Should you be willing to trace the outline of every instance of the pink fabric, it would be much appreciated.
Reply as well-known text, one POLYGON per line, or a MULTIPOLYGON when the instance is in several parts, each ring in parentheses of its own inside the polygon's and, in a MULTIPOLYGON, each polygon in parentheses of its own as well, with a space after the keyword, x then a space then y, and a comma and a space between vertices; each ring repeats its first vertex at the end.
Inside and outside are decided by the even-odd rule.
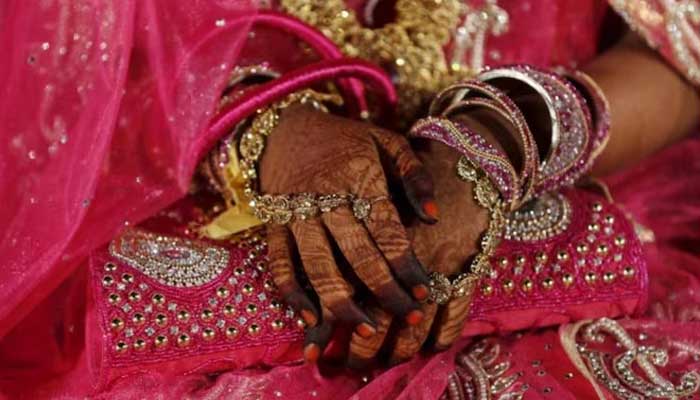
MULTIPOLYGON (((203 142, 195 140, 208 126, 230 68, 263 54, 285 65, 299 67, 316 58, 301 53, 287 35, 256 29, 255 37, 249 36, 248 22, 226 23, 255 13, 253 5, 244 0, 190 1, 141 0, 53 2, 13 0, 0 3, 0 48, 5 58, 0 65, 1 108, 0 127, 4 139, 0 144, 0 222, 4 228, 0 243, 3 272, 0 287, 0 392, 12 398, 84 398, 89 391, 83 324, 87 278, 83 262, 88 252, 111 239, 125 223, 136 224, 185 194, 203 142)), ((645 248, 650 268, 650 318, 628 322, 658 337, 676 334, 689 341, 700 342, 697 323, 700 288, 699 232, 696 225, 700 215, 700 141, 693 138, 670 149, 637 168, 610 180, 617 202, 656 232, 657 242, 645 248)), ((156 371, 126 376, 95 397, 112 399, 149 398, 263 398, 318 399, 437 398, 443 391, 448 373, 454 370, 454 355, 469 343, 469 339, 447 352, 418 358, 387 371, 376 371, 368 385, 359 376, 338 370, 322 371, 307 365, 281 366, 267 370, 223 371, 219 374, 192 374, 173 380, 156 371)), ((512 19, 509 33, 489 40, 486 59, 489 64, 520 62, 536 64, 574 66, 594 56, 606 3, 600 0, 539 2, 516 0, 500 0, 512 19)), ((520 368, 541 388, 546 384, 529 363, 541 357, 563 370, 569 363, 556 342, 556 331, 549 329, 502 340, 514 342, 508 351, 517 355, 520 368), (551 356, 541 350, 553 345, 551 356)), ((577 393, 590 393, 582 382, 572 385, 558 374, 548 382, 558 383, 560 398, 575 398, 577 393)), ((525 399, 551 398, 538 389, 527 392, 525 399)))

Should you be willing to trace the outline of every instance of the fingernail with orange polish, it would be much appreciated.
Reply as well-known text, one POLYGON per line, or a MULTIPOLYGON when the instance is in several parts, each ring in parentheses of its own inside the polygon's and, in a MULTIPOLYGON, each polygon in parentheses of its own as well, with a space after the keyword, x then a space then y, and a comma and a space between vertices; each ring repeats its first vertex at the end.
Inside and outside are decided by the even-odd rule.
POLYGON ((439 215, 439 211, 436 203, 433 200, 429 200, 422 203, 422 208, 425 213, 432 218, 437 219, 439 215))
POLYGON ((313 343, 309 343, 304 349, 304 358, 307 362, 311 363, 315 363, 319 358, 321 354, 321 352, 320 348, 317 344, 313 343))
POLYGON ((364 338, 368 338, 376 334, 376 329, 369 324, 367 323, 362 323, 357 326, 355 330, 357 334, 364 338))
POLYGON ((317 319, 313 312, 310 311, 305 309, 300 312, 302 319, 303 319, 309 327, 313 327, 317 324, 317 319))
POLYGON ((428 288, 426 285, 420 284, 413 287, 412 290, 413 295, 416 299, 420 301, 424 300, 428 297, 430 293, 428 288))
POLYGON ((411 325, 416 325, 421 322, 424 316, 423 312, 419 310, 413 310, 407 314, 405 319, 408 324, 411 325))

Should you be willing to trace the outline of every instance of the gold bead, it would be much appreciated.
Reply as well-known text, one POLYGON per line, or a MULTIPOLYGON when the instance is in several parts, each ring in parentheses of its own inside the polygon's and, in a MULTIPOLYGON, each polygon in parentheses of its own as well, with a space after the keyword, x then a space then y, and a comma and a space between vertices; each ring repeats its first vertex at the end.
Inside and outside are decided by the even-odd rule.
POLYGON ((608 246, 604 244, 600 244, 602 245, 597 246, 596 251, 598 254, 603 255, 607 254, 609 250, 608 246))
POLYGON ((493 294, 493 286, 490 284, 483 284, 481 288, 482 293, 486 296, 491 296, 489 295, 493 294))
POLYGON ((503 282, 503 287, 506 292, 511 292, 515 287, 515 285, 513 281, 509 279, 508 279, 503 282))
POLYGON ((145 321, 145 317, 140 313, 135 313, 132 318, 132 322, 137 325, 140 325, 144 323, 145 321))
POLYGON ((225 333, 227 338, 231 339, 237 337, 239 333, 238 329, 234 327, 230 326, 226 328, 225 333))
POLYGON ((254 293, 254 289, 252 285, 248 284, 245 284, 242 289, 242 293, 246 295, 251 295, 254 293))
POLYGON ((248 333, 251 335, 255 335, 259 334, 261 330, 259 325, 258 325, 254 323, 248 327, 248 333))
POLYGON ((626 244, 626 240, 624 236, 617 236, 614 240, 615 245, 619 247, 622 247, 626 244))
POLYGON ((162 327, 166 325, 168 320, 167 316, 163 314, 157 314, 155 318, 155 322, 157 325, 162 327))
POLYGON ((115 349, 118 353, 122 353, 125 352, 128 348, 128 344, 122 341, 120 341, 115 345, 115 349))
POLYGON ((158 335, 154 340, 154 343, 156 347, 162 347, 168 344, 168 340, 167 336, 162 335, 158 335))
POLYGON ((610 225, 614 223, 615 219, 613 215, 606 215, 604 219, 605 224, 606 224, 610 225))
POLYGON ((210 320, 212 319, 214 315, 212 310, 208 309, 203 309, 200 316, 202 320, 210 320))
POLYGON ((115 264, 111 262, 107 262, 104 266, 104 270, 108 272, 112 272, 116 270, 117 268, 116 264, 115 264))
POLYGON ((633 277, 634 276, 636 272, 634 268, 631 266, 627 266, 622 270, 623 277, 628 278, 628 279, 633 277))
POLYGON ((121 297, 117 293, 113 293, 108 296, 108 300, 110 304, 114 305, 120 302, 121 301, 121 297))
POLYGON ((248 304, 246 307, 246 312, 251 315, 255 315, 257 312, 257 306, 254 304, 248 304))
POLYGON ((236 307, 230 304, 226 304, 223 308, 223 312, 225 316, 229 317, 235 315, 236 313, 236 307))
POLYGON ((574 283, 574 278, 571 274, 565 273, 567 274, 563 274, 562 278, 562 282, 566 288, 570 286, 574 283))
POLYGON ((589 284, 594 284, 597 280, 597 275, 593 272, 587 272, 584 276, 585 281, 589 284))
POLYGON ((137 301, 141 300, 141 296, 138 292, 134 291, 133 291, 129 293, 129 300, 132 301, 137 301))
POLYGON ((601 212, 602 210, 602 204, 598 202, 594 202, 592 206, 592 210, 595 212, 601 212))
POLYGON ((552 289, 554 285, 554 281, 552 278, 548 277, 542 281, 542 287, 547 290, 548 290, 552 289))
POLYGON ((180 310, 177 315, 177 319, 182 322, 184 322, 188 321, 190 317, 190 313, 186 310, 180 310))
POLYGON ((613 282, 614 281, 616 276, 615 275, 613 272, 607 271, 609 272, 604 272, 603 277, 603 281, 608 284, 613 282))
POLYGON ((547 261, 548 258, 546 253, 542 252, 538 252, 535 257, 538 263, 543 264, 547 261))
POLYGON ((209 328, 204 328, 202 332, 202 337, 203 339, 208 341, 214 339, 215 335, 216 332, 213 329, 209 328))
POLYGON ((124 326, 124 322, 122 319, 118 318, 115 318, 111 320, 110 325, 112 329, 117 331, 122 329, 124 326))
POLYGON ((277 319, 273 321, 272 321, 271 325, 272 329, 277 331, 278 330, 282 329, 284 326, 284 322, 281 320, 277 319))
POLYGON ((146 342, 142 339, 138 339, 134 342, 133 346, 134 350, 139 351, 144 350, 146 346, 146 342))
POLYGON ((259 272, 263 273, 266 272, 267 269, 264 263, 261 262, 256 264, 256 268, 259 272))
POLYGON ((588 230, 594 232, 598 232, 600 229, 600 225, 596 223, 592 223, 588 225, 588 230))
POLYGON ((269 305, 269 308, 274 311, 280 311, 282 307, 282 304, 277 300, 272 300, 269 305))
POLYGON ((165 296, 164 296, 161 294, 157 293, 153 295, 152 300, 153 304, 158 305, 163 305, 165 302, 165 296))
POLYGON ((508 259, 505 257, 500 257, 498 261, 499 265, 503 268, 507 267, 509 263, 508 259))
POLYGON ((517 257, 516 255, 515 261, 516 265, 517 265, 521 266, 525 264, 526 260, 526 258, 522 255, 518 255, 517 257))
POLYGON ((216 292, 218 297, 221 298, 227 298, 230 294, 230 290, 224 287, 219 287, 216 292))
POLYGON ((177 341, 177 345, 180 347, 185 347, 189 345, 191 341, 190 336, 186 334, 182 334, 178 336, 177 341))
POLYGON ((522 290, 526 292, 530 292, 533 288, 533 282, 529 279, 524 279, 522 282, 521 286, 522 290))
POLYGON ((273 291, 275 290, 275 286, 273 282, 270 280, 268 279, 264 281, 264 289, 267 291, 273 291))
POLYGON ((557 253, 557 259, 560 261, 565 261, 569 259, 569 255, 567 251, 562 250, 557 253))
POLYGON ((103 278, 102 282, 103 286, 109 286, 113 284, 114 283, 114 279, 109 275, 105 275, 103 278))
POLYGON ((245 274, 245 270, 239 267, 238 267, 234 269, 234 275, 239 277, 244 275, 245 274))
POLYGON ((299 329, 305 329, 307 325, 303 318, 299 318, 296 320, 296 324, 299 329))
POLYGON ((126 283, 132 283, 134 278, 133 275, 126 273, 122 275, 122 281, 126 283))
POLYGON ((581 253, 585 253, 589 251, 588 245, 584 243, 581 243, 576 246, 576 248, 577 252, 581 253))

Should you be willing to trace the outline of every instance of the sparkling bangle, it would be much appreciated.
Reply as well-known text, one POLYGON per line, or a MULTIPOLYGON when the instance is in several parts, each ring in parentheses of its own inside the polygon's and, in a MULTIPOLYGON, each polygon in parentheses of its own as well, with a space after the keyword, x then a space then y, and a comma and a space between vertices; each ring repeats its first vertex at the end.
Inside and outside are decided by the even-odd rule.
POLYGON ((488 210, 490 219, 486 231, 482 234, 479 253, 474 257, 467 272, 461 273, 452 279, 440 273, 435 272, 430 275, 431 301, 441 305, 460 297, 471 296, 477 283, 491 271, 489 260, 501 238, 505 222, 505 207, 499 189, 492 183, 492 179, 498 181, 498 176, 515 176, 515 171, 510 172, 502 163, 509 164, 505 157, 498 154, 479 136, 468 131, 466 127, 458 128, 450 121, 445 119, 427 118, 416 123, 410 132, 410 136, 438 140, 458 150, 462 155, 457 164, 457 175, 463 180, 474 184, 473 192, 474 198, 478 204, 488 210))

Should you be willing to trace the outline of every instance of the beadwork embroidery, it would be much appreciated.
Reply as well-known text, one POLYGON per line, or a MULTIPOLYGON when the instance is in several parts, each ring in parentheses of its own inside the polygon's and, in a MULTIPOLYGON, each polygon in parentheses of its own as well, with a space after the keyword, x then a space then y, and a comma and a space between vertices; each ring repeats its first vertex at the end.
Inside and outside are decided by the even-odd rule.
POLYGON ((229 262, 229 254, 225 249, 211 245, 205 245, 197 242, 175 237, 164 236, 133 229, 126 232, 110 244, 109 250, 111 255, 137 269, 152 278, 166 285, 178 287, 200 286, 213 280, 222 272, 229 262))
POLYGON ((506 219, 504 238, 508 240, 523 241, 534 241, 545 240, 564 232, 568 227, 571 221, 571 206, 568 201, 562 194, 558 193, 555 194, 549 193, 541 196, 530 203, 508 215, 506 219))

